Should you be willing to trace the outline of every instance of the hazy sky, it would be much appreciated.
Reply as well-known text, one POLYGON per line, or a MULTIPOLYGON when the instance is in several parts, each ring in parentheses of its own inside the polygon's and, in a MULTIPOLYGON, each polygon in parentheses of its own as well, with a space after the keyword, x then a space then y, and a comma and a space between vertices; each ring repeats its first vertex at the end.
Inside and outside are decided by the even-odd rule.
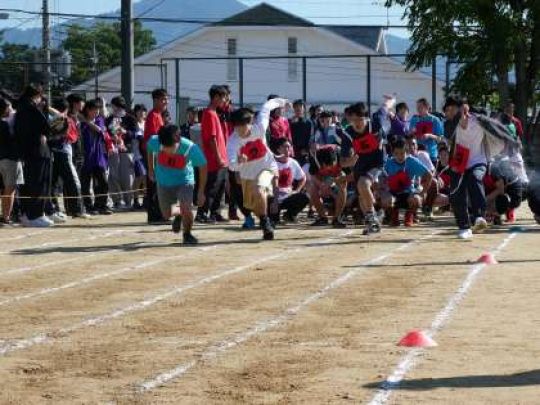
MULTIPOLYGON (((371 25, 378 24, 386 24, 387 18, 387 11, 383 4, 385 0, 336 0, 332 1, 324 0, 267 0, 268 3, 318 23, 331 24, 345 24, 358 25, 367 24, 371 25)), ((92 0, 88 1, 66 0, 49 0, 51 12, 56 12, 90 14, 97 14, 112 11, 120 7, 120 0, 92 0)), ((0 21, 0 28, 18 27, 26 28, 39 26, 39 17, 20 14, 11 14, 8 21, 0 21)), ((27 10, 40 11, 42 0, 0 0, 0 8, 14 8, 27 10)), ((401 8, 391 8, 389 12, 390 18, 390 24, 401 24, 400 18, 402 14, 401 8)), ((252 6, 262 2, 259 0, 240 0, 247 5, 252 6)), ((397 34, 406 35, 405 31, 400 30, 397 34)), ((198 16, 183 16, 195 18, 198 16)), ((57 22, 53 18, 53 23, 57 22)))

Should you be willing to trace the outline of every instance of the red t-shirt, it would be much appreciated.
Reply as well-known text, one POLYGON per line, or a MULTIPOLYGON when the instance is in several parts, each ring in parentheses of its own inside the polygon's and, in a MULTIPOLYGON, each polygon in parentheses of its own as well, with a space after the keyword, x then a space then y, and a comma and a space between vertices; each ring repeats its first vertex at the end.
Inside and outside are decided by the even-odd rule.
POLYGON ((285 117, 279 117, 270 121, 270 127, 271 137, 275 139, 285 138, 292 142, 292 135, 290 127, 289 122, 285 117))
POLYGON ((218 162, 218 156, 215 155, 213 150, 210 145, 212 139, 216 140, 218 154, 222 161, 228 164, 226 148, 226 139, 221 122, 215 110, 208 108, 203 111, 201 126, 201 136, 203 151, 207 160, 208 172, 217 172, 220 168, 218 162))
POLYGON ((76 143, 79 138, 79 133, 76 120, 72 117, 68 117, 67 119, 68 123, 68 128, 66 136, 66 139, 69 144, 73 144, 76 143))
POLYGON ((146 144, 151 137, 158 134, 159 130, 164 126, 163 118, 161 113, 153 109, 148 113, 148 115, 145 123, 143 148, 146 149, 146 144))

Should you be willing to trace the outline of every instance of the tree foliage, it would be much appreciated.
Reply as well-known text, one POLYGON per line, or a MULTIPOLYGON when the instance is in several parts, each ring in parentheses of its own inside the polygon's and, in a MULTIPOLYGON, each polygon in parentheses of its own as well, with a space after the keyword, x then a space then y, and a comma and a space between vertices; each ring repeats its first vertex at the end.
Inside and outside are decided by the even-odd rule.
POLYGON ((428 65, 438 55, 445 54, 452 61, 458 62, 460 66, 453 89, 477 101, 496 91, 499 101, 504 102, 513 94, 518 115, 522 118, 526 118, 527 107, 532 105, 535 91, 540 81, 540 0, 462 0, 458 2, 451 0, 387 0, 386 6, 390 7, 395 4, 405 7, 405 16, 412 34, 412 44, 408 52, 407 63, 409 68, 417 68, 428 65), (515 89, 510 84, 510 73, 515 73, 515 89))
MULTIPOLYGON (((64 49, 70 52, 73 64, 71 81, 74 83, 79 83, 89 79, 93 74, 93 47, 95 42, 99 71, 102 72, 120 65, 121 61, 121 52, 122 46, 120 34, 120 24, 98 23, 91 27, 85 27, 78 25, 73 25, 68 28, 66 38, 63 42, 64 49)), ((139 21, 134 22, 134 53, 136 57, 149 52, 157 44, 151 30, 144 29, 139 21)))
POLYGON ((1 32, 0 33, 0 88, 17 94, 22 88, 22 83, 29 80, 39 80, 35 72, 23 63, 31 62, 34 60, 36 49, 26 45, 3 42, 1 32))

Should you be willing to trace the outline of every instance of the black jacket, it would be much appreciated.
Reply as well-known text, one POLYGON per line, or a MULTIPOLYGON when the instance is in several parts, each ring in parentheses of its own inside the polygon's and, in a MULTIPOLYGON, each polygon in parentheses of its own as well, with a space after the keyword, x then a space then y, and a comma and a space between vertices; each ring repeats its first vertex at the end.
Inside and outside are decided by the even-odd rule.
POLYGON ((22 159, 43 158, 50 158, 50 150, 47 144, 43 145, 41 142, 41 136, 43 135, 49 138, 50 132, 49 122, 43 113, 29 100, 21 100, 18 107, 15 119, 15 135, 17 150, 19 155, 22 159))

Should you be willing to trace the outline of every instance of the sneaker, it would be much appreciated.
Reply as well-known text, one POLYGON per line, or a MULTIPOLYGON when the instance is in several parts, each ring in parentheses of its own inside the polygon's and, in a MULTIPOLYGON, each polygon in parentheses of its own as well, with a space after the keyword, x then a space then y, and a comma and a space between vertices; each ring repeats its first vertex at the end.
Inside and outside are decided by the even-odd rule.
POLYGON ((459 230, 458 234, 458 238, 464 240, 469 240, 473 238, 473 233, 471 229, 462 229, 464 230, 459 230))
POLYGON ((314 222, 309 226, 311 226, 315 227, 328 226, 329 223, 328 218, 324 217, 320 217, 322 218, 319 218, 314 222))
POLYGON ((315 214, 313 210, 311 208, 309 211, 308 209, 307 218, 309 219, 313 219, 315 218, 315 214))
POLYGON ((40 217, 42 221, 48 222, 52 227, 55 223, 52 219, 45 215, 41 216, 43 217, 40 217))
POLYGON ((28 220, 25 216, 25 219, 23 223, 23 226, 27 227, 40 228, 45 228, 54 226, 54 223, 44 216, 32 220, 28 220))
POLYGON ((499 226, 503 225, 502 220, 502 218, 498 215, 493 217, 493 225, 498 226, 499 226))
POLYGON ((198 244, 198 239, 195 237, 190 233, 184 233, 183 236, 183 244, 188 245, 194 245, 198 244))
POLYGON ((239 221, 240 219, 238 215, 238 214, 237 210, 233 209, 235 210, 229 210, 228 217, 230 221, 239 221))
POLYGON ((337 217, 333 219, 332 223, 332 227, 336 229, 342 229, 347 227, 347 226, 340 217, 337 217))
POLYGON ((66 216, 62 213, 57 212, 52 215, 48 217, 54 224, 60 224, 68 222, 66 216))
POLYGON ((218 223, 225 223, 230 222, 220 214, 219 213, 215 213, 210 216, 209 222, 218 223))
POLYGON ((430 222, 434 221, 434 218, 433 211, 432 207, 430 207, 426 206, 422 208, 422 212, 424 217, 424 220, 430 222))
POLYGON ((256 226, 254 218, 250 215, 246 217, 245 216, 244 224, 243 222, 242 229, 249 230, 254 229, 256 226))
POLYGON ((176 216, 175 216, 173 221, 172 224, 172 231, 177 234, 180 233, 182 222, 182 216, 178 215, 176 216))
POLYGON ((266 240, 273 240, 274 238, 274 228, 273 228, 271 220, 267 217, 261 225, 262 225, 263 235, 263 239, 266 240))
POLYGON ((488 228, 488 224, 486 220, 482 217, 480 217, 476 219, 475 222, 473 229, 473 233, 480 233, 484 231, 488 228))
POLYGON ((93 217, 93 216, 86 212, 82 213, 78 213, 73 215, 73 218, 84 219, 92 219, 93 217))
POLYGON ((394 208, 393 210, 392 208, 391 217, 390 226, 395 227, 399 227, 400 225, 400 212, 398 208, 394 208))
POLYGON ((372 216, 367 216, 366 219, 366 223, 365 228, 363 232, 363 235, 368 235, 374 233, 379 233, 381 232, 381 228, 380 224, 375 216, 371 215, 372 216))
POLYGON ((198 213, 195 218, 195 222, 199 223, 204 224, 208 223, 209 220, 207 215, 202 213, 198 213))
POLYGON ((99 215, 112 215, 113 213, 113 211, 111 209, 107 208, 102 208, 104 209, 99 209, 98 212, 99 215))
POLYGON ((294 224, 298 222, 296 217, 293 217, 293 216, 286 213, 284 214, 283 215, 283 222, 288 223, 292 223, 294 224))
POLYGON ((509 209, 506 213, 507 223, 511 223, 512 224, 516 222, 515 211, 514 209, 509 209))
POLYGON ((404 225, 407 227, 413 227, 415 223, 414 220, 414 212, 408 211, 407 211, 405 215, 404 225))

